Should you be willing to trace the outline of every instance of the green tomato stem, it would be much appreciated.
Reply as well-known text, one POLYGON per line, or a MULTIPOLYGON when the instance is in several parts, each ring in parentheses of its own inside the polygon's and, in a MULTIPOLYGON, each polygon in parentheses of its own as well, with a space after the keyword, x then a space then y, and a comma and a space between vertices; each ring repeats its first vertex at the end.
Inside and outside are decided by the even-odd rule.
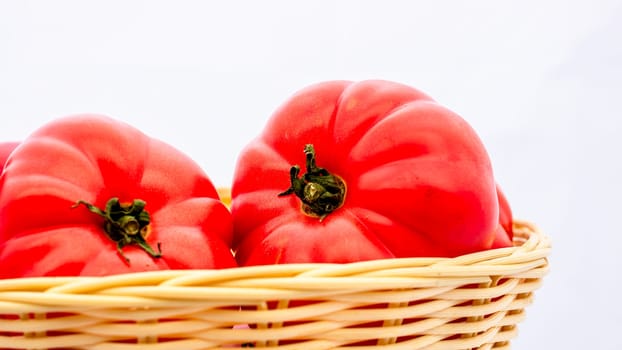
POLYGON ((129 259, 123 254, 123 248, 128 245, 134 244, 140 247, 151 256, 155 258, 160 258, 161 254, 160 243, 158 243, 158 252, 155 252, 145 239, 150 221, 150 215, 145 209, 146 202, 137 198, 130 205, 122 205, 117 198, 111 198, 106 204, 105 211, 83 200, 78 200, 73 206, 73 208, 83 204, 89 211, 104 218, 104 223, 103 227, 106 234, 117 246, 117 250, 122 258, 129 263, 129 259))
POLYGON ((297 165, 290 167, 290 187, 285 191, 279 194, 279 196, 286 196, 294 193, 302 202, 302 211, 309 216, 317 217, 322 221, 326 216, 342 206, 345 200, 346 188, 345 182, 338 176, 323 168, 317 167, 315 150, 313 144, 307 144, 304 149, 306 160, 306 173, 300 176, 301 168, 297 165))

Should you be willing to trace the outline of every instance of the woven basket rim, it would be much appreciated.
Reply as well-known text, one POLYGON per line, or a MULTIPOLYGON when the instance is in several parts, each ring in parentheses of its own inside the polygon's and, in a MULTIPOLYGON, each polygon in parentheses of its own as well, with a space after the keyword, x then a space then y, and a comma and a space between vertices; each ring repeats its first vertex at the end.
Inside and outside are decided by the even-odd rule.
POLYGON ((37 277, 0 280, 0 347, 7 348, 178 349, 219 349, 251 343, 258 347, 290 349, 384 349, 388 348, 411 349, 463 349, 467 348, 508 349, 509 341, 517 335, 515 325, 525 318, 524 308, 532 302, 532 297, 547 272, 551 241, 531 223, 516 221, 515 246, 478 252, 453 258, 402 258, 366 261, 343 264, 318 263, 312 264, 291 264, 239 267, 216 270, 162 270, 96 277, 37 277), (370 341, 377 346, 356 347, 357 341, 370 341))
POLYGON ((68 293, 75 294, 86 293, 113 286, 128 285, 156 285, 175 287, 222 284, 229 280, 248 278, 260 278, 265 280, 271 278, 281 279, 291 277, 314 279, 320 283, 335 282, 336 278, 355 280, 361 283, 368 279, 374 279, 378 284, 406 276, 413 278, 433 279, 470 278, 474 281, 493 275, 516 275, 541 265, 550 253, 551 245, 549 237, 545 235, 532 223, 525 221, 516 221, 514 225, 516 230, 514 247, 500 248, 481 251, 452 258, 417 257, 384 259, 347 263, 302 263, 235 267, 212 270, 204 269, 188 270, 164 270, 137 272, 106 276, 36 277, 17 278, 0 280, 0 292, 32 290, 30 291, 46 291, 50 293, 68 293))

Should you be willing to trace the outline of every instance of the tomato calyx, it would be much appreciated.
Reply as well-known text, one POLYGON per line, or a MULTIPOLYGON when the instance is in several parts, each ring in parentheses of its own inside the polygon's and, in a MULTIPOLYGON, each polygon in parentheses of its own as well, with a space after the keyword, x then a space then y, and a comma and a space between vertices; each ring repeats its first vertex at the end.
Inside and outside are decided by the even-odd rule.
POLYGON ((77 207, 82 204, 91 212, 105 218, 104 229, 106 234, 112 241, 116 242, 118 254, 128 263, 131 261, 125 256, 122 249, 128 245, 134 244, 140 247, 151 256, 158 259, 162 256, 159 242, 158 244, 158 252, 155 252, 145 239, 149 230, 150 216, 145 209, 146 202, 137 198, 130 204, 121 204, 118 198, 112 197, 106 204, 105 211, 83 200, 79 200, 74 204, 73 208, 77 207))
POLYGON ((297 165, 290 167, 290 180, 291 186, 285 191, 279 194, 279 196, 286 196, 294 193, 302 202, 302 211, 309 216, 317 217, 322 221, 326 216, 342 206, 345 200, 346 186, 344 182, 339 176, 332 174, 327 170, 317 166, 315 150, 313 144, 306 144, 304 150, 306 161, 306 173, 299 177, 301 168, 297 165))

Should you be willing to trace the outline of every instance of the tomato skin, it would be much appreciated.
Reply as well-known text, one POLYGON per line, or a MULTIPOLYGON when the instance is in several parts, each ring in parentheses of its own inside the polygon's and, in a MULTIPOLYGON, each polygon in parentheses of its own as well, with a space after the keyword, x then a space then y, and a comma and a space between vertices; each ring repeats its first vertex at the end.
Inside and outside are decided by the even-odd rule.
POLYGON ((39 276, 105 275, 150 270, 216 268, 231 267, 236 265, 230 251, 232 224, 230 212, 219 200, 216 190, 210 180, 194 161, 169 145, 147 136, 131 126, 108 117, 96 115, 78 115, 58 119, 43 126, 23 141, 10 157, 0 180, 0 278, 39 276), (122 250, 129 263, 118 253, 115 242, 107 237, 103 229, 103 219, 81 206, 75 207, 76 201, 83 200, 103 209, 111 197, 118 197, 123 204, 138 199, 144 200, 151 219, 146 240, 154 249, 160 242, 163 257, 154 258, 135 245, 127 245, 122 250))
POLYGON ((459 116, 416 89, 393 82, 373 80, 360 82, 332 81, 313 85, 298 92, 276 110, 261 134, 242 151, 237 162, 232 189, 232 211, 234 223, 234 247, 240 265, 306 262, 333 262, 340 263, 385 258, 416 256, 438 256, 449 257, 491 248, 498 219, 498 203, 490 160, 482 142, 471 127, 459 116), (314 146, 319 166, 340 177, 347 187, 344 205, 321 220, 302 213, 300 200, 295 196, 279 197, 290 186, 289 169, 294 163, 304 167, 305 161, 303 150, 308 143, 314 146))
POLYGON ((13 150, 19 145, 19 142, 11 141, 7 142, 0 142, 0 173, 1 171, 3 166, 13 150))
POLYGON ((492 248, 500 248, 513 246, 513 216, 510 204, 505 194, 498 184, 496 188, 499 206, 499 225, 495 233, 495 238, 493 242, 492 248))

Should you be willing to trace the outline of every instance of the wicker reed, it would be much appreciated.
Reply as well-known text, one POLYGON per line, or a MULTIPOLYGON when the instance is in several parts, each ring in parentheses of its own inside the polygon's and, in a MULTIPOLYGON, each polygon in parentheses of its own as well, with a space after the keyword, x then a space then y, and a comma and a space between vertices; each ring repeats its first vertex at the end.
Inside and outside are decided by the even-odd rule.
POLYGON ((112 350, 143 349, 217 349, 233 347, 272 347, 280 349, 435 349, 509 349, 511 339, 517 335, 516 324, 525 318, 524 308, 529 304, 548 269, 549 239, 529 223, 516 222, 515 247, 498 249, 452 258, 407 258, 344 264, 302 264, 235 268, 223 270, 192 270, 147 272, 105 277, 35 278, 0 280, 0 349, 97 349, 112 350))

